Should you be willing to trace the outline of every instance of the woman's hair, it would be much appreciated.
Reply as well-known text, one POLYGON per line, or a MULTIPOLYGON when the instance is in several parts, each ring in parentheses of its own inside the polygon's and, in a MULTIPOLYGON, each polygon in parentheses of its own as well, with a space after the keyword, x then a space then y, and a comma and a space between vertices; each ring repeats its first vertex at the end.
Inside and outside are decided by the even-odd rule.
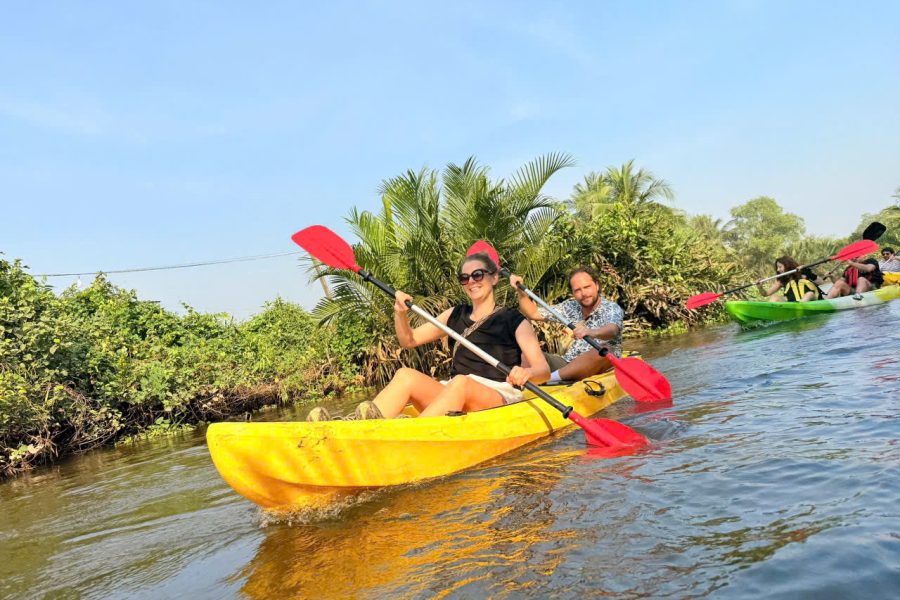
POLYGON ((793 273, 778 277, 778 281, 783 284, 792 279, 799 280, 801 276, 800 272, 796 270, 800 267, 799 263, 791 257, 786 255, 784 255, 776 259, 774 266, 777 274, 777 263, 783 264, 785 272, 790 271, 796 271, 793 273))
POLYGON ((490 274, 496 274, 499 270, 497 264, 491 259, 487 253, 483 252, 478 252, 467 256, 460 262, 458 272, 462 272, 462 266, 467 262, 475 260, 480 261, 485 266, 485 270, 490 274))

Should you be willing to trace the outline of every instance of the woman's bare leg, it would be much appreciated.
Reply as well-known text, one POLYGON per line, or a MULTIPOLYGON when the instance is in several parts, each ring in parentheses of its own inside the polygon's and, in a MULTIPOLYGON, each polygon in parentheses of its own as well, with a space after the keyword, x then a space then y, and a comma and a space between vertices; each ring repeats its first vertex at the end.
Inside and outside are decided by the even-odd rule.
POLYGON ((444 386, 434 379, 414 369, 408 368, 401 368, 395 374, 391 381, 376 397, 373 401, 386 418, 393 418, 402 412, 406 405, 410 402, 421 412, 445 390, 444 386))
POLYGON ((856 293, 863 293, 873 290, 871 282, 867 279, 860 277, 857 282, 856 289, 856 293))
POLYGON ((845 296, 851 293, 851 288, 844 279, 838 279, 832 286, 829 290, 826 296, 827 299, 832 299, 838 297, 845 296))
POLYGON ((463 375, 457 375, 445 386, 440 394, 430 402, 428 406, 421 412, 420 417, 442 416, 451 411, 462 411, 466 412, 495 407, 503 404, 503 397, 495 390, 463 375))

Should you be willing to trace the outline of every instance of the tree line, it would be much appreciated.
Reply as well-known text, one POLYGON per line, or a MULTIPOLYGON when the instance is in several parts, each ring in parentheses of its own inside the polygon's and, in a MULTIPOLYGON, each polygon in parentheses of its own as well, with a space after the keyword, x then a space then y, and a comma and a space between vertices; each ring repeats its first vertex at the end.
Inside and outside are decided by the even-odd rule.
MULTIPOLYGON (((402 363, 438 375, 448 367, 449 354, 441 343, 402 352, 393 334, 391 301, 350 274, 307 263, 311 280, 324 278, 332 292, 310 312, 279 298, 244 323, 223 314, 203 314, 188 308, 181 316, 111 284, 102 274, 86 289, 69 288, 58 294, 45 282, 33 278, 21 261, 0 258, 0 476, 131 436, 152 434, 244 413, 264 405, 316 398, 350 388, 383 384, 402 363)), ((523 276, 528 285, 552 303, 568 296, 567 272, 578 265, 591 265, 600 273, 602 294, 623 306, 630 336, 696 326, 720 316, 716 309, 690 313, 683 308, 685 299, 698 291, 722 289, 770 272, 773 257, 787 252, 804 262, 830 254, 875 219, 889 227, 881 243, 899 246, 900 206, 897 202, 874 215, 863 215, 858 228, 840 240, 806 235, 802 218, 784 211, 773 198, 754 198, 732 209, 728 222, 679 210, 671 185, 631 161, 587 174, 566 199, 551 198, 543 189, 555 174, 575 164, 569 155, 554 153, 532 160, 509 177, 497 179, 474 158, 439 169, 411 170, 382 182, 378 211, 353 210, 346 218, 358 240, 354 251, 360 265, 413 296, 419 305, 435 314, 466 297, 455 279, 459 261, 472 241, 484 238, 496 247, 506 268, 523 276)), ((539 324, 539 334, 549 349, 558 351, 566 337, 553 324, 539 324)), ((499 290, 500 301, 515 306, 514 291, 505 284, 499 290)))

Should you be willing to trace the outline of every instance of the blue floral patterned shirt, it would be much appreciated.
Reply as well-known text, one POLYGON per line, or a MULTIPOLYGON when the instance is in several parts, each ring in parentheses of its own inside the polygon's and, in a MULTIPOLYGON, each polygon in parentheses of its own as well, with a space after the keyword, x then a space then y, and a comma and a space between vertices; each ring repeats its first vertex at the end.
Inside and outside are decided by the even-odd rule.
MULTIPOLYGON (((585 320, 582 315, 581 306, 575 299, 569 299, 552 307, 565 318, 567 323, 584 320, 588 329, 596 329, 609 324, 614 324, 618 326, 618 333, 610 340, 597 340, 607 345, 611 353, 621 358, 622 348, 622 334, 624 315, 623 309, 616 303, 601 297, 598 305, 585 320)), ((568 349, 563 357, 568 363, 582 353, 595 350, 588 342, 582 339, 576 339, 568 349)), ((546 319, 553 318, 545 308, 538 307, 539 313, 546 319)))

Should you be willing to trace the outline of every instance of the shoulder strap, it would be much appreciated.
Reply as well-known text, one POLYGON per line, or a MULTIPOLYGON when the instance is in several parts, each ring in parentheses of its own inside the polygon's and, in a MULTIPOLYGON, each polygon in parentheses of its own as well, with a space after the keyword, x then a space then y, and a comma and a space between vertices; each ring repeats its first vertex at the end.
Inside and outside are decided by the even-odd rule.
MULTIPOLYGON (((472 325, 466 328, 461 334, 463 338, 467 338, 475 331, 494 315, 504 308, 496 305, 494 310, 480 319, 472 325)), ((455 343, 451 355, 451 361, 461 344, 455 343)))
POLYGON ((794 302, 799 302, 802 298, 802 293, 799 288, 797 281, 794 279, 789 279, 787 286, 787 290, 789 290, 793 293, 794 302))
POLYGON ((801 289, 804 288, 808 291, 813 292, 815 297, 814 299, 818 300, 822 298, 822 293, 820 288, 813 282, 807 279, 801 279, 802 284, 801 289))

